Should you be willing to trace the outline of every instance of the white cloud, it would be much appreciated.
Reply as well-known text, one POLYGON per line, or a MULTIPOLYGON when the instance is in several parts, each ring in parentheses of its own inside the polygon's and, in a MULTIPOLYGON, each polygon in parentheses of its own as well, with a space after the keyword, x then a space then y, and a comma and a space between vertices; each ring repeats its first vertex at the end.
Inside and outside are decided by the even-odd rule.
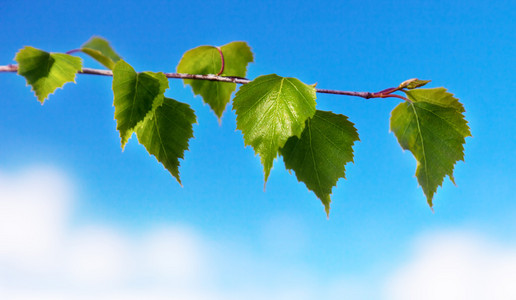
POLYGON ((196 290, 191 286, 199 283, 200 274, 205 274, 203 255, 204 248, 198 235, 192 230, 179 226, 162 227, 148 232, 142 237, 133 237, 108 226, 92 224, 82 228, 71 228, 69 222, 73 200, 73 184, 64 173, 50 167, 35 167, 18 173, 0 173, 0 299, 188 299, 206 299, 204 292, 196 290))
POLYGON ((286 257, 296 256, 308 243, 308 236, 292 234, 301 224, 292 218, 287 224, 274 219, 265 225, 262 238, 267 256, 256 255, 248 246, 230 241, 222 242, 211 241, 187 226, 165 224, 136 236, 102 224, 90 224, 82 228, 72 228, 69 221, 72 211, 74 192, 73 184, 63 172, 50 167, 39 167, 16 173, 0 173, 0 299, 21 300, 87 300, 141 300, 152 299, 183 300, 212 299, 217 300, 308 299, 378 299, 383 292, 383 299, 516 299, 516 247, 493 242, 472 233, 443 231, 438 233, 424 235, 417 239, 413 252, 401 266, 385 278, 363 274, 345 274, 332 280, 318 278, 318 273, 292 263, 279 263, 286 257), (270 254, 282 251, 279 256, 270 254))
POLYGON ((242 245, 211 242, 190 228, 179 225, 164 225, 148 231, 137 237, 103 224, 90 224, 82 228, 72 228, 69 222, 73 200, 73 184, 64 173, 50 167, 38 167, 15 173, 0 173, 0 299, 29 300, 53 299, 80 300, 84 299, 111 300, 178 299, 182 300, 213 299, 217 300, 256 299, 313 299, 317 290, 314 286, 312 278, 303 271, 280 267, 253 256, 242 245))
POLYGON ((197 236, 193 231, 186 228, 177 228, 169 227, 156 230, 148 235, 143 243, 145 245, 144 252, 144 267, 149 269, 150 273, 176 280, 195 279, 201 274, 203 264, 204 266, 202 250, 204 246, 197 236), (174 253, 173 258, 169 253, 174 253))
POLYGON ((47 268, 55 252, 59 241, 63 239, 64 231, 70 209, 70 196, 72 192, 68 181, 64 175, 55 169, 43 167, 38 167, 27 171, 12 175, 0 173, 0 263, 7 264, 14 264, 18 267, 33 271, 39 271, 43 268, 47 268))
POLYGON ((130 271, 131 261, 130 244, 122 235, 108 228, 94 227, 77 230, 64 244, 63 263, 65 275, 66 273, 69 279, 79 285, 102 286, 108 286, 122 282, 126 279, 130 271))
POLYGON ((516 299, 516 247, 493 242, 477 234, 461 231, 453 232, 449 231, 424 235, 417 241, 413 255, 408 261, 387 279, 386 288, 386 299, 443 299, 516 299))

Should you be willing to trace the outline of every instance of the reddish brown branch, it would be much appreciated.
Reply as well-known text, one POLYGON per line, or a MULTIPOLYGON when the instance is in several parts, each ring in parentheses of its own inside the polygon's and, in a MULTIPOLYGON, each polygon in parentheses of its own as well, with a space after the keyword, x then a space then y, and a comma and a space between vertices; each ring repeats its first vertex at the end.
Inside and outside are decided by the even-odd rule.
POLYGON ((218 51, 220 55, 221 59, 221 67, 220 71, 215 75, 219 76, 223 73, 225 66, 225 61, 223 53, 220 47, 215 47, 218 51))
POLYGON ((71 54, 79 52, 81 52, 81 49, 73 49, 68 51, 67 50, 66 54, 71 54))
MULTIPOLYGON (((325 89, 316 89, 316 93, 322 93, 339 95, 354 96, 367 99, 376 98, 398 98, 410 102, 410 100, 400 95, 390 94, 398 89, 395 88, 391 88, 375 93, 367 92, 345 91, 325 89)), ((246 84, 252 81, 246 78, 227 76, 222 76, 209 74, 209 75, 186 74, 180 73, 163 73, 167 78, 182 79, 207 80, 212 81, 226 82, 240 84, 246 84)), ((88 68, 84 68, 78 73, 85 74, 107 76, 114 76, 111 70, 96 69, 88 68)), ((0 66, 0 72, 18 72, 18 66, 11 64, 9 65, 0 66)))

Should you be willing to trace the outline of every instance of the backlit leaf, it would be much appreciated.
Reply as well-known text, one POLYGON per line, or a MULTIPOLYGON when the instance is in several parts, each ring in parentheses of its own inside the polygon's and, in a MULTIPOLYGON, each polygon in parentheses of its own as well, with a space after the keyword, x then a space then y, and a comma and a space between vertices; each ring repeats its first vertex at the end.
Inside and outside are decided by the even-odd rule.
POLYGON ((143 121, 147 114, 157 107, 162 103, 165 91, 168 87, 168 81, 163 73, 144 72, 138 73, 128 64, 121 59, 115 66, 113 70, 113 88, 114 96, 115 118, 117 121, 117 129, 120 133, 122 148, 123 148, 137 126, 143 121))
MULTIPOLYGON (((210 46, 200 46, 186 52, 181 59, 177 67, 177 72, 180 73, 205 75, 210 74, 218 74, 221 69, 222 62, 220 54, 216 47, 210 46)), ((205 103, 209 104, 219 119, 220 119, 230 98, 232 93, 236 88, 236 84, 232 83, 201 80, 184 79, 184 84, 190 84, 195 95, 201 95, 205 103)), ((246 42, 233 42, 220 47, 224 56, 225 64, 224 70, 221 76, 245 77, 248 63, 253 62, 253 55, 250 48, 246 42)))
POLYGON ((244 136, 245 145, 251 145, 256 153, 260 155, 262 164, 264 165, 265 181, 266 182, 279 149, 284 146, 287 140, 292 136, 300 137, 305 127, 305 121, 315 114, 316 98, 316 92, 314 87, 305 84, 294 78, 286 78, 273 74, 258 77, 250 83, 242 86, 236 94, 232 104, 237 116, 237 129, 241 130, 244 136))
POLYGON ((439 88, 425 89, 421 89, 409 91, 405 92, 409 99, 419 102, 426 102, 445 107, 449 107, 453 108, 461 113, 466 112, 463 106, 457 99, 453 97, 453 94, 447 92, 445 88, 441 87, 439 88))
POLYGON ((82 45, 80 50, 85 53, 89 55, 103 65, 108 68, 112 70, 116 62, 118 62, 121 58, 113 49, 110 45, 108 41, 100 37, 93 37, 82 45))
POLYGON ((169 98, 164 98, 163 103, 149 114, 145 120, 136 130, 137 136, 140 143, 144 145, 148 152, 156 157, 159 162, 181 183, 179 175, 179 158, 184 159, 184 150, 188 150, 188 140, 193 137, 192 124, 196 123, 196 119, 195 114, 188 104, 182 103, 169 98))
POLYGON ((461 103, 443 88, 419 89, 405 92, 411 101, 399 104, 391 113, 391 128, 403 149, 410 150, 417 160, 416 176, 426 196, 428 204, 432 207, 432 200, 438 186, 441 186, 445 176, 449 176, 450 180, 454 183, 453 171, 455 163, 460 160, 464 160, 464 146, 466 137, 472 135, 463 114, 464 109, 461 103))
POLYGON ((294 171, 298 180, 304 182, 309 190, 314 192, 321 201, 325 207, 326 213, 329 214, 332 189, 336 184, 339 178, 345 178, 345 165, 349 162, 353 162, 353 151, 352 147, 359 137, 353 123, 349 121, 347 117, 343 115, 330 112, 317 110, 314 116, 306 121, 306 126, 300 138, 296 136, 290 137, 280 152, 283 157, 286 168, 294 171))
POLYGON ((81 59, 70 55, 58 53, 51 53, 27 46, 22 49, 16 54, 15 59, 18 63, 18 74, 26 78, 27 84, 31 85, 33 90, 39 101, 43 104, 46 98, 58 88, 63 86, 66 82, 75 82, 75 76, 82 68, 81 59))

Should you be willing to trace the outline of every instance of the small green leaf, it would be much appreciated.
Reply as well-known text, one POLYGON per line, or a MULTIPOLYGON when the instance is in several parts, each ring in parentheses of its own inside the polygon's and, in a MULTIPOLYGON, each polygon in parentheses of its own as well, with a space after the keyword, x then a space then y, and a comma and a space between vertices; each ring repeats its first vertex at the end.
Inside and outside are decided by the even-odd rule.
POLYGON ((179 158, 184 159, 184 150, 188 150, 188 140, 193 137, 192 124, 196 123, 196 118, 195 113, 188 105, 169 98, 164 98, 162 105, 153 110, 145 120, 136 130, 137 136, 140 144, 144 145, 148 152, 156 157, 159 162, 181 183, 179 175, 179 158))
POLYGON ((411 101, 399 104, 391 113, 391 128, 403 149, 410 150, 417 160, 416 176, 426 196, 428 204, 432 207, 432 200, 438 186, 441 186, 446 175, 454 183, 453 171, 455 163, 460 160, 464 161, 464 146, 466 137, 472 135, 463 114, 464 109, 461 103, 443 88, 435 89, 419 89, 405 92, 411 101))
POLYGON ((75 76, 82 68, 81 58, 71 56, 66 54, 56 53, 49 53, 32 47, 26 46, 17 53, 14 60, 18 62, 18 74, 26 78, 27 84, 31 85, 33 90, 39 101, 43 104, 46 98, 58 88, 62 87, 66 82, 75 82, 75 76))
POLYGON ((264 165, 265 181, 266 182, 279 149, 284 146, 287 140, 292 136, 300 137, 305 127, 305 121, 316 113, 316 92, 314 87, 305 84, 294 78, 286 78, 273 74, 258 77, 250 83, 242 86, 236 94, 232 104, 237 116, 237 129, 241 130, 244 136, 245 145, 251 145, 256 153, 260 155, 262 164, 264 165))
MULTIPOLYGON (((210 46, 200 46, 186 52, 181 59, 177 67, 177 72, 180 73, 205 75, 210 74, 218 74, 221 68, 222 62, 220 54, 216 47, 210 46)), ((209 104, 219 119, 220 119, 230 98, 232 93, 236 88, 236 84, 232 83, 198 80, 185 79, 183 83, 191 85, 193 91, 195 95, 201 95, 205 103, 209 104)), ((220 47, 223 54, 225 62, 224 70, 221 76, 245 77, 248 63, 253 62, 253 54, 249 46, 244 42, 233 42, 220 47)))
POLYGON ((345 165, 349 162, 353 162, 353 151, 352 147, 359 137, 353 123, 349 121, 347 117, 343 115, 330 112, 317 110, 313 118, 307 120, 305 128, 300 138, 294 136, 289 138, 285 145, 280 151, 285 163, 286 168, 294 171, 298 180, 304 182, 308 189, 314 192, 324 205, 326 213, 329 214, 332 189, 336 184, 339 178, 345 178, 345 165))
POLYGON ((423 86, 432 81, 430 80, 421 80, 417 79, 415 80, 410 82, 406 87, 408 89, 415 89, 423 86))
POLYGON ((116 64, 113 70, 113 88, 114 96, 115 118, 117 121, 117 129, 120 133, 122 148, 123 148, 137 126, 144 121, 145 117, 154 109, 162 103, 165 91, 168 87, 168 81, 163 73, 144 72, 138 73, 128 64, 124 61, 120 59, 116 64))
POLYGON ((108 68, 112 70, 116 62, 118 62, 121 58, 113 49, 110 45, 108 41, 100 37, 93 37, 82 45, 80 50, 85 53, 89 55, 103 65, 108 68))
POLYGON ((413 89, 421 87, 425 85, 430 82, 432 81, 430 80, 420 80, 416 78, 412 78, 414 79, 410 79, 403 82, 398 86, 398 89, 408 88, 409 89, 413 89))

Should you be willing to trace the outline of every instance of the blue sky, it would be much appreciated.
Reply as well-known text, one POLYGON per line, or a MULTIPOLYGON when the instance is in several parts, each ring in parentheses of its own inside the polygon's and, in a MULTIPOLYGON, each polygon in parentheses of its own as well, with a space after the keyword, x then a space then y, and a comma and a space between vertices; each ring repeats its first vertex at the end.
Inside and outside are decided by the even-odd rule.
MULTIPOLYGON (((256 289, 273 298, 314 299, 331 290, 334 297, 411 299, 410 294, 400 294, 395 283, 420 271, 418 259, 438 260, 454 257, 456 249, 470 249, 470 244, 489 265, 514 265, 516 253, 516 200, 512 190, 516 184, 516 140, 511 130, 515 125, 514 81, 516 37, 514 26, 516 7, 513 1, 342 1, 320 3, 293 1, 147 1, 143 3, 119 1, 3 1, 0 5, 0 65, 10 64, 16 52, 25 45, 57 52, 75 49, 95 34, 107 38, 120 55, 138 70, 173 72, 184 51, 200 45, 222 45, 239 39, 249 42, 256 59, 248 68, 248 78, 271 73, 298 78, 321 88, 378 92, 413 77, 432 80, 431 87, 444 86, 464 103, 473 138, 466 139, 466 163, 459 162, 455 168, 456 187, 447 178, 434 199, 436 213, 432 213, 415 178, 415 161, 409 152, 403 152, 389 129, 389 112, 399 103, 394 99, 373 100, 318 94, 318 108, 345 114, 356 124, 361 140, 355 147, 355 163, 347 165, 346 180, 341 179, 334 190, 329 221, 319 200, 283 168, 282 160, 276 161, 264 193, 262 166, 250 147, 244 148, 242 136, 236 129, 234 112, 227 108, 220 127, 214 114, 178 80, 171 80, 167 96, 190 104, 199 117, 189 149, 180 168, 183 187, 133 139, 122 153, 115 126, 110 78, 82 75, 40 105, 21 76, 0 73, 0 133, 3 139, 0 148, 1 199, 6 207, 19 200, 43 197, 55 185, 72 189, 62 195, 45 210, 69 208, 62 213, 64 237, 48 244, 55 245, 86 236, 96 242, 119 238, 126 241, 94 256, 101 261, 118 247, 131 252, 155 233, 173 245, 192 238, 191 248, 165 250, 164 260, 181 257, 178 253, 196 249, 205 254, 184 259, 200 266, 198 273, 209 277, 198 257, 203 256, 218 279, 193 280, 184 285, 201 291, 200 282, 210 282, 208 298, 230 298, 256 289), (16 182, 24 189, 43 190, 33 196, 20 196, 16 182), (51 178, 46 188, 30 174, 51 178), (424 251, 435 248, 448 250, 434 256, 424 251), (494 259, 508 256, 507 262, 494 259)), ((13 274, 24 274, 10 256, 0 251, 0 266, 8 265, 0 276, 0 294, 18 295, 13 274)), ((496 278, 516 281, 516 273, 493 269, 496 278)), ((474 271, 463 273, 482 277, 486 267, 473 264, 474 271)), ((147 271, 156 275, 149 285, 162 281, 158 271, 147 271)), ((84 56, 84 66, 101 67, 84 56)), ((101 294, 113 287, 95 284, 101 294)), ((182 277, 181 266, 177 270, 171 278, 182 277)), ((69 288, 69 295, 77 295, 80 289, 69 288)), ((29 225, 23 232, 31 236, 33 228, 29 225)), ((443 269, 431 269, 428 274, 438 274, 443 269)), ((185 299, 194 297, 185 289, 185 299)), ((72 257, 82 257, 66 249, 72 257)), ((74 286, 83 287, 80 279, 74 286)))

